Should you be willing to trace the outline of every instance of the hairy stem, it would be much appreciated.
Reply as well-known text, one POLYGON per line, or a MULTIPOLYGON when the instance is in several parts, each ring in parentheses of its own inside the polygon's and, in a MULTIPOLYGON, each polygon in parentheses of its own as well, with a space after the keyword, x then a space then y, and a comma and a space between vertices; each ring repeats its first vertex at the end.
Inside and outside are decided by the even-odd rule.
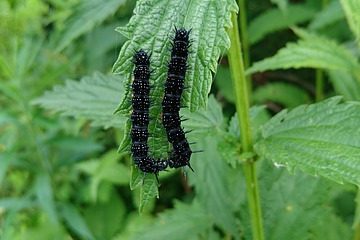
MULTIPOLYGON (((233 27, 228 31, 231 42, 231 46, 228 53, 230 68, 233 81, 236 99, 236 106, 241 134, 241 138, 242 152, 253 152, 253 146, 250 125, 248 91, 247 82, 245 76, 243 59, 240 41, 236 14, 232 12, 232 23, 233 27)), ((263 240, 264 238, 262 218, 260 203, 259 190, 256 174, 255 161, 251 158, 246 161, 243 165, 243 167, 246 183, 247 195, 251 220, 253 239, 258 240, 263 240)))
MULTIPOLYGON (((243 54, 244 66, 246 70, 249 67, 250 63, 250 55, 247 26, 247 17, 246 4, 246 0, 238 0, 239 12, 240 35, 240 37, 243 54)), ((252 85, 251 76, 247 76, 248 86, 249 91, 248 92, 249 99, 251 99, 251 95, 252 85)))
POLYGON ((244 61, 244 65, 245 69, 249 67, 250 62, 249 47, 248 34, 247 27, 247 23, 246 4, 246 0, 238 0, 239 10, 239 16, 240 30, 241 42, 243 53, 244 61))
POLYGON ((357 196, 355 200, 356 204, 356 210, 354 222, 353 228, 354 226, 354 240, 360 240, 360 188, 358 188, 357 196))
MULTIPOLYGON (((323 70, 319 69, 316 69, 316 80, 315 84, 316 88, 316 93, 315 97, 317 102, 323 100, 324 98, 324 74, 323 70)), ((328 0, 322 0, 322 8, 325 8, 328 3, 328 0)))
POLYGON ((315 97, 317 102, 323 100, 324 98, 324 74, 323 70, 319 69, 316 69, 316 82, 315 84, 316 88, 315 97))

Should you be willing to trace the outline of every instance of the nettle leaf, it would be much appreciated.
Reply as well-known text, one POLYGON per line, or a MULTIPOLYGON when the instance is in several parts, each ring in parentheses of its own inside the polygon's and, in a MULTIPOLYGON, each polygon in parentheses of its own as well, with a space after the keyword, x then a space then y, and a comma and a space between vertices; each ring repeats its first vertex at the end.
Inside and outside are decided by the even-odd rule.
POLYGON ((255 44, 263 39, 267 34, 287 28, 296 24, 299 24, 309 20, 315 15, 315 11, 312 9, 304 5, 296 4, 298 5, 289 5, 285 12, 277 8, 267 10, 263 13, 257 17, 250 23, 248 31, 249 31, 249 41, 251 44, 255 44))
POLYGON ((357 39, 357 41, 360 47, 360 1, 356 0, 342 0, 340 1, 341 3, 348 21, 350 27, 357 39))
POLYGON ((344 18, 344 13, 341 7, 340 2, 336 1, 331 1, 323 10, 316 14, 316 15, 312 21, 309 25, 309 29, 315 30, 323 28, 340 20, 344 18))
POLYGON ((255 144, 255 149, 259 156, 271 160, 277 164, 287 166, 290 170, 297 167, 310 174, 315 175, 320 175, 340 183, 346 182, 360 185, 360 137, 360 130, 359 126, 360 112, 360 104, 357 102, 341 102, 341 97, 334 97, 319 103, 306 106, 300 106, 289 112, 285 110, 279 113, 264 125, 262 131, 262 139, 255 144))
POLYGON ((76 233, 82 238, 91 240, 95 239, 84 219, 80 213, 74 205, 69 204, 65 203, 61 203, 60 205, 59 203, 59 212, 67 225, 76 233))
POLYGON ((121 83, 121 78, 117 76, 107 76, 100 73, 96 73, 92 76, 83 78, 79 81, 67 80, 64 86, 55 86, 52 91, 47 91, 44 95, 34 100, 33 103, 40 105, 44 108, 60 112, 64 115, 88 119, 92 121, 93 125, 98 126, 123 128, 125 119, 118 115, 114 115, 114 111, 118 104, 119 99, 124 93, 124 84, 121 83))
POLYGON ((67 29, 62 33, 57 47, 56 48, 57 51, 60 51, 69 45, 72 41, 78 37, 94 28, 98 24, 102 22, 108 17, 114 14, 119 7, 127 2, 126 0, 109 0, 105 1, 101 0, 82 0, 76 8, 72 15, 65 24, 67 29))
MULTIPOLYGON (((127 76, 130 83, 131 79, 130 76, 133 68, 132 59, 135 51, 141 48, 151 53, 151 67, 153 71, 152 77, 152 81, 156 83, 152 91, 152 98, 156 105, 160 106, 164 83, 166 78, 167 64, 170 57, 170 53, 171 45, 170 41, 174 34, 174 27, 184 27, 191 30, 191 43, 190 52, 187 65, 189 66, 186 78, 186 84, 189 88, 183 93, 183 104, 188 106, 192 112, 206 106, 208 93, 209 93, 212 81, 212 73, 216 71, 218 59, 222 51, 229 48, 230 42, 227 34, 225 28, 231 26, 230 17, 231 11, 237 11, 237 6, 235 0, 222 0, 218 1, 206 0, 194 0, 176 1, 172 0, 146 1, 138 1, 132 18, 127 26, 116 29, 121 33, 131 39, 124 44, 120 52, 118 59, 114 65, 113 70, 115 73, 127 76)), ((126 112, 130 109, 129 92, 119 106, 119 110, 126 112)), ((158 108, 153 111, 158 114, 160 113, 158 108)))
POLYGON ((291 108, 300 105, 304 103, 310 103, 310 96, 305 90, 300 88, 295 85, 286 83, 278 82, 273 82, 275 83, 270 83, 263 86, 258 87, 254 92, 252 96, 252 100, 256 103, 264 104, 268 101, 279 103, 287 107, 291 108))
POLYGON ((206 135, 212 132, 217 131, 222 131, 225 127, 224 122, 224 118, 222 112, 222 108, 215 98, 214 95, 210 95, 208 102, 207 110, 202 110, 195 113, 192 113, 186 109, 180 112, 183 117, 189 120, 183 122, 182 125, 185 130, 189 130, 194 131, 197 135, 202 134, 200 137, 202 138, 204 134, 206 135))
POLYGON ((356 75, 360 76, 359 73, 360 66, 355 57, 344 47, 329 39, 298 29, 294 29, 295 33, 302 39, 295 43, 288 43, 285 48, 280 49, 276 55, 265 59, 255 63, 247 70, 247 74, 269 70, 295 68, 303 68, 307 67, 312 68, 317 68, 329 70, 340 70, 347 71, 356 75))
POLYGON ((327 71, 330 78, 329 78, 333 85, 336 92, 342 95, 343 95, 346 100, 360 100, 360 81, 358 81, 350 74, 348 72, 342 71, 328 70, 330 71, 327 71))
POLYGON ((174 240, 193 239, 198 239, 199 235, 203 235, 207 231, 211 229, 212 223, 212 219, 209 215, 207 211, 197 202, 193 202, 192 205, 186 205, 180 202, 175 202, 175 209, 168 210, 160 214, 158 218, 152 221, 152 224, 142 225, 137 226, 135 230, 136 232, 130 239, 142 240, 153 239, 170 239, 174 240))
POLYGON ((232 195, 230 188, 234 183, 229 180, 230 175, 237 170, 231 168, 227 163, 227 162, 222 159, 218 150, 219 136, 213 135, 201 139, 196 145, 197 148, 204 150, 204 152, 196 154, 192 157, 191 163, 194 169, 195 173, 189 172, 188 176, 190 184, 194 186, 196 191, 196 196, 200 204, 213 219, 214 223, 224 231, 234 236, 238 236, 238 227, 237 220, 234 213, 233 200, 230 196, 232 195))
POLYGON ((270 1, 278 6, 282 11, 286 11, 288 7, 288 0, 270 0, 270 1))
POLYGON ((332 220, 337 218, 330 206, 332 198, 338 190, 337 185, 325 180, 321 178, 314 178, 297 170, 294 174, 290 174, 283 168, 275 167, 269 162, 261 162, 261 166, 259 166, 259 179, 261 198, 264 220, 264 225, 266 238, 270 240, 307 239, 330 239, 323 236, 317 236, 319 232, 315 226, 322 225, 318 223, 328 223, 326 229, 336 236, 340 233, 344 233, 344 239, 351 231, 350 226, 338 219, 335 223, 332 220))

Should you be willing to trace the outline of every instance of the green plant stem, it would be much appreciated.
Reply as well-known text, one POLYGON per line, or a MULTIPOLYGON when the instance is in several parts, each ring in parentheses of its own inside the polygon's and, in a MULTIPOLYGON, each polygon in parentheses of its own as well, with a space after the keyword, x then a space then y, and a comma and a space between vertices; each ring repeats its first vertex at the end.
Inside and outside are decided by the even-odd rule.
POLYGON ((360 240, 360 188, 358 188, 357 196, 355 200, 356 204, 356 210, 354 222, 353 228, 354 226, 354 240, 360 240))
POLYGON ((316 69, 316 92, 315 97, 317 102, 323 100, 324 98, 324 74, 322 70, 320 69, 316 69))
MULTIPOLYGON (((239 8, 239 16, 240 32, 241 46, 242 46, 244 65, 244 66, 246 70, 250 65, 250 51, 248 38, 247 21, 246 0, 239 0, 237 1, 239 8)), ((248 82, 248 93, 249 99, 251 99, 252 83, 251 77, 250 75, 246 77, 246 78, 248 82)))
MULTIPOLYGON (((315 84, 316 92, 315 97, 317 102, 323 100, 324 98, 324 74, 323 70, 320 69, 316 69, 316 79, 315 84)), ((322 8, 325 8, 328 3, 328 0, 322 0, 322 8)))
MULTIPOLYGON (((231 46, 228 53, 230 68, 233 81, 236 99, 236 107, 240 128, 241 136, 242 152, 252 152, 253 148, 250 125, 249 110, 249 104, 247 82, 245 76, 243 59, 240 41, 236 14, 232 12, 232 21, 233 27, 228 31, 231 42, 231 46)), ((260 203, 259 190, 256 173, 255 163, 254 159, 248 159, 243 165, 246 182, 247 195, 251 220, 253 239, 258 240, 263 240, 264 238, 262 218, 260 203)))
MULTIPOLYGON (((244 66, 246 70, 248 68, 250 63, 249 46, 248 36, 247 23, 246 3, 246 0, 238 0, 239 12, 240 33, 240 36, 243 53, 244 61, 244 66)), ((248 83, 251 84, 251 82, 248 83)))

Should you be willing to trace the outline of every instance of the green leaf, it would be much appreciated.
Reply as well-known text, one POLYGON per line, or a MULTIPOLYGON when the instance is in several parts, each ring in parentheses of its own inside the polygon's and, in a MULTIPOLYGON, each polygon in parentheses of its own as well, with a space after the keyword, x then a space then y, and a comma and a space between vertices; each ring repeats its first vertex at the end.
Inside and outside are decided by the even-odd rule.
POLYGON ((91 181, 91 195, 92 199, 96 201, 98 198, 98 190, 99 186, 103 181, 108 182, 114 184, 124 185, 129 183, 130 173, 128 167, 123 164, 118 164, 119 155, 115 150, 109 151, 100 158, 96 160, 82 162, 76 165, 77 169, 86 173, 92 176, 91 181))
POLYGON ((141 225, 137 227, 137 232, 131 239, 137 240, 160 239, 182 240, 185 239, 199 239, 200 233, 201 235, 212 227, 212 219, 209 215, 207 211, 197 202, 193 202, 192 205, 186 205, 180 202, 175 202, 175 208, 171 210, 168 210, 161 214, 159 216, 152 224, 145 225, 145 227, 141 226, 141 225))
POLYGON ((254 92, 252 96, 254 103, 264 104, 269 101, 275 102, 283 105, 286 107, 292 108, 302 104, 310 102, 310 97, 308 93, 304 90, 292 84, 285 83, 279 82, 273 82, 275 83, 270 83, 263 86, 258 87, 254 92))
POLYGON ((250 22, 248 31, 249 33, 249 41, 251 44, 255 44, 263 39, 267 34, 287 28, 294 25, 302 23, 311 19, 314 15, 315 11, 303 5, 297 4, 299 5, 292 5, 288 6, 287 10, 283 11, 277 8, 267 10, 263 13, 250 22))
MULTIPOLYGON (((283 168, 275 167, 268 162, 261 162, 259 179, 261 195, 265 231, 268 240, 310 239, 329 239, 323 236, 318 236, 319 238, 312 237, 317 229, 314 227, 322 224, 318 223, 329 224, 326 228, 321 228, 336 234, 350 232, 350 226, 344 224, 341 220, 337 220, 338 226, 327 221, 336 217, 330 206, 331 202, 331 197, 338 191, 335 184, 320 178, 313 178, 308 175, 298 171, 291 175, 283 168)), ((349 239, 344 237, 339 239, 349 239)))
POLYGON ((307 106, 300 106, 289 112, 285 111, 280 112, 263 126, 262 135, 263 139, 255 144, 255 149, 260 156, 273 161, 277 164, 287 166, 290 170, 297 167, 310 174, 315 175, 320 175, 340 183, 347 182, 360 185, 360 137, 356 137, 360 135, 359 121, 360 117, 360 104, 356 102, 351 102, 341 103, 341 97, 335 97, 319 103, 307 106))
POLYGON ((15 155, 14 154, 5 152, 6 153, 0 153, 0 186, 5 176, 9 166, 10 166, 12 161, 14 161, 15 157, 15 155))
POLYGON ((349 225, 344 223, 339 217, 332 213, 324 209, 325 216, 321 220, 313 222, 313 225, 309 232, 310 232, 311 236, 308 240, 332 240, 347 239, 351 239, 352 233, 352 231, 349 225))
POLYGON ((350 28, 353 32, 356 38, 359 45, 360 47, 360 2, 357 0, 342 0, 340 1, 341 3, 343 8, 349 24, 350 28))
POLYGON ((315 30, 323 28, 332 24, 344 18, 344 13, 342 9, 339 1, 331 1, 323 10, 316 14, 316 15, 312 21, 309 25, 309 29, 315 30))
POLYGON ((81 238, 92 240, 90 239, 95 239, 92 234, 87 225, 85 221, 81 215, 78 211, 73 205, 64 203, 60 205, 60 213, 64 219, 65 221, 73 231, 77 233, 81 238))
MULTIPOLYGON (((300 171, 295 171, 292 175, 285 169, 266 161, 258 161, 257 165, 263 220, 266 239, 271 240, 305 239, 318 240, 326 240, 326 236, 333 234, 336 236, 347 236, 351 232, 350 225, 346 224, 337 217, 332 209, 333 199, 341 189, 338 184, 333 183, 322 178, 314 178, 300 171), (318 235, 322 230, 330 232, 322 237, 318 235), (329 225, 321 230, 315 228, 329 224, 329 225)), ((236 176, 237 185, 234 184, 233 192, 237 193, 237 204, 239 204, 240 219, 243 235, 243 239, 252 239, 250 217, 248 213, 248 205, 246 197, 245 178, 240 174, 236 176)), ((332 237, 328 239, 350 239, 345 237, 336 238, 332 237)))
MULTIPOLYGON (((222 112, 222 108, 219 102, 215 99, 214 95, 210 95, 209 97, 207 109, 192 113, 186 109, 180 112, 180 116, 181 115, 188 120, 182 123, 185 130, 193 130, 199 137, 203 137, 204 133, 206 135, 210 134, 215 131, 222 131, 225 129, 224 118, 222 112)), ((196 134, 191 134, 194 135, 196 134)))
POLYGON ((152 200, 159 197, 158 184, 156 178, 154 174, 146 174, 143 178, 142 182, 142 186, 140 194, 140 199, 139 212, 141 213, 146 205, 152 200))
MULTIPOLYGON (((131 62, 135 50, 142 48, 152 54, 151 61, 152 59, 151 68, 153 71, 152 81, 156 83, 152 91, 153 100, 155 105, 160 105, 164 82, 166 78, 167 65, 170 55, 170 51, 171 45, 170 41, 174 33, 174 26, 179 27, 184 27, 191 30, 191 42, 190 53, 187 64, 189 67, 186 76, 186 84, 189 88, 183 95, 183 104, 189 106, 190 110, 193 111, 206 106, 207 98, 212 82, 212 73, 216 71, 220 54, 231 45, 227 34, 225 28, 230 26, 230 15, 231 11, 237 11, 237 6, 235 0, 222 0, 218 1, 208 0, 195 0, 176 1, 170 0, 148 1, 142 0, 137 2, 134 14, 127 26, 123 28, 118 28, 119 32, 131 39, 124 44, 120 52, 118 59, 114 65, 113 70, 114 72, 128 77, 130 83, 130 77, 133 66, 131 62)), ((119 108, 121 110, 126 110, 130 108, 130 94, 127 94, 119 108)), ((153 115, 158 116, 160 110, 157 108, 153 115)))
POLYGON ((195 173, 189 172, 188 174, 189 180, 191 185, 195 186, 196 195, 199 202, 210 216, 214 219, 214 223, 224 231, 234 236, 238 236, 238 223, 234 213, 234 202, 232 201, 230 187, 233 183, 229 181, 229 177, 236 170, 232 168, 222 159, 218 150, 218 143, 219 135, 212 135, 202 138, 196 145, 197 149, 202 149, 204 152, 192 155, 191 163, 194 169, 195 173))
POLYGON ((51 184, 51 180, 49 176, 47 174, 43 173, 40 172, 37 177, 35 184, 35 188, 37 199, 37 200, 39 204, 47 214, 49 218, 53 223, 57 223, 58 219, 53 197, 53 193, 51 184))
POLYGON ((298 29, 294 29, 295 33, 302 38, 296 43, 288 43, 285 48, 280 49, 277 54, 272 57, 270 57, 255 63, 247 70, 247 74, 269 70, 295 68, 317 68, 331 70, 341 70, 350 72, 360 76, 359 73, 360 66, 355 58, 347 49, 333 41, 323 37, 298 29))
POLYGON ((88 207, 85 211, 84 215, 87 223, 89 227, 92 231, 94 236, 98 239, 110 239, 122 228, 126 211, 125 205, 121 198, 116 194, 115 190, 112 191, 110 198, 105 202, 98 203, 95 205, 88 207))
POLYGON ((288 8, 288 0, 270 0, 270 1, 278 6, 278 9, 279 7, 282 11, 286 11, 288 8))
POLYGON ((52 91, 48 91, 42 96, 34 100, 33 103, 40 105, 44 108, 54 110, 68 116, 79 117, 88 119, 92 121, 95 126, 116 127, 122 128, 124 124, 124 119, 117 115, 113 115, 121 96, 124 94, 124 84, 121 78, 113 76, 106 76, 100 73, 96 73, 92 76, 82 78, 80 82, 69 80, 66 82, 65 86, 55 86, 52 91))
POLYGON ((216 70, 215 80, 214 82, 217 87, 226 100, 232 103, 235 103, 235 99, 234 92, 233 83, 231 80, 231 76, 230 71, 228 67, 224 67, 223 65, 219 65, 217 71, 216 70))
POLYGON ((329 70, 328 73, 331 81, 333 85, 336 92, 337 93, 343 95, 346 100, 360 100, 360 82, 358 81, 350 74, 348 72, 342 71, 329 70))
POLYGON ((57 51, 60 51, 69 45, 73 40, 92 29, 97 25, 104 21, 108 17, 114 14, 118 8, 126 3, 126 0, 109 0, 105 1, 101 0, 81 0, 79 4, 75 9, 72 15, 65 23, 66 29, 62 34, 57 47, 56 48, 57 51))

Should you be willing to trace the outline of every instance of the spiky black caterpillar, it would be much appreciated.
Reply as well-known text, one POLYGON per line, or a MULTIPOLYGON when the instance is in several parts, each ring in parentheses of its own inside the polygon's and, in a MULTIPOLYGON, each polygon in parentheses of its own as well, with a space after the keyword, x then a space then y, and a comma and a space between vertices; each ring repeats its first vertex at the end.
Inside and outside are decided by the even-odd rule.
POLYGON ((173 168, 177 168, 185 166, 189 166, 191 169, 190 162, 192 151, 186 138, 185 133, 181 126, 181 120, 179 115, 181 96, 184 89, 184 83, 187 66, 186 64, 190 46, 189 35, 191 30, 188 31, 182 28, 177 30, 175 27, 175 37, 173 38, 171 56, 168 66, 168 75, 165 84, 165 91, 162 103, 163 112, 162 121, 167 134, 168 141, 172 144, 173 148, 168 160, 169 166, 173 168))
POLYGON ((134 80, 132 84, 132 106, 133 110, 131 116, 132 127, 131 128, 131 138, 132 142, 131 149, 133 159, 135 164, 142 172, 149 173, 154 173, 157 175, 159 171, 166 169, 167 165, 167 161, 163 160, 156 160, 150 157, 148 153, 148 147, 147 142, 149 134, 148 135, 149 114, 150 100, 149 96, 150 90, 150 85, 149 81, 150 77, 150 58, 146 52, 142 50, 140 50, 135 53, 133 61, 135 67, 134 72, 134 80))

